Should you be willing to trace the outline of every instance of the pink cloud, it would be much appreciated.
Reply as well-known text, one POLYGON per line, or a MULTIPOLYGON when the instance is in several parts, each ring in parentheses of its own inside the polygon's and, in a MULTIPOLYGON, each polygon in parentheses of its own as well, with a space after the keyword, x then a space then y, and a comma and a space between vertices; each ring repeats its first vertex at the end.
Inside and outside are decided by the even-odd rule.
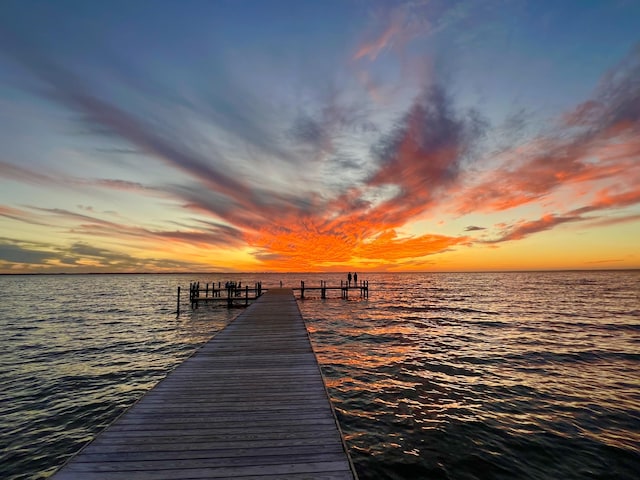
POLYGON ((549 197, 563 187, 569 185, 584 185, 583 191, 591 189, 599 183, 606 182, 629 186, 640 181, 640 87, 637 81, 640 71, 640 52, 635 51, 613 71, 604 77, 593 99, 584 102, 564 116, 553 134, 535 139, 501 154, 501 165, 478 178, 467 178, 467 188, 459 192, 455 210, 460 214, 480 211, 485 212, 501 211, 527 204, 549 197))
POLYGON ((401 10, 395 10, 388 19, 388 23, 384 29, 372 38, 360 45, 353 58, 356 60, 366 57, 373 61, 384 49, 390 47, 393 43, 393 39, 402 33, 406 18, 405 13, 401 10))
POLYGON ((487 241, 489 243, 495 243, 522 239, 532 234, 552 229, 558 225, 569 222, 573 222, 581 220, 583 219, 578 216, 559 216, 551 214, 547 214, 536 220, 530 221, 522 221, 511 227, 506 229, 499 238, 495 240, 487 241))

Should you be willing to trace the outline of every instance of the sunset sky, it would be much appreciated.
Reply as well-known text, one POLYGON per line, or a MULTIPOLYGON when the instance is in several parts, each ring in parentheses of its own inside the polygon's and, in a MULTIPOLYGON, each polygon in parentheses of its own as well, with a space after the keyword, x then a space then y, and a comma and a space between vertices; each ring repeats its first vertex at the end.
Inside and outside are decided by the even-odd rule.
POLYGON ((633 0, 570 0, 280 1, 69 1, 3 0, 0 4, 0 273, 182 271, 423 271, 640 268, 640 2, 633 0))

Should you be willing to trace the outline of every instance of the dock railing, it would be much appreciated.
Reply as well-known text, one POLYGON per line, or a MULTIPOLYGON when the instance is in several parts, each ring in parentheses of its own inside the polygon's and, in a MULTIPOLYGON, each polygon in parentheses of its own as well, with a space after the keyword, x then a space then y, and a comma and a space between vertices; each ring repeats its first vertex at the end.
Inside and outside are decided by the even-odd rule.
POLYGON ((246 283, 243 287, 241 282, 225 282, 223 285, 221 281, 217 283, 217 288, 215 282, 210 283, 205 283, 204 288, 201 288, 200 282, 191 282, 189 289, 189 302, 192 308, 197 308, 200 302, 206 302, 221 301, 226 302, 229 307, 233 306, 234 302, 240 302, 247 306, 250 300, 255 300, 261 296, 263 291, 261 282, 256 282, 252 288, 246 283))
POLYGON ((341 281, 340 286, 328 286, 326 281, 320 281, 320 287, 310 287, 306 286, 304 281, 300 281, 300 288, 292 288, 293 292, 299 292, 300 295, 299 299, 305 299, 305 292, 314 291, 320 291, 320 299, 327 299, 327 291, 340 291, 340 298, 344 299, 348 299, 350 290, 358 291, 361 298, 368 298, 369 294, 369 284, 368 280, 363 280, 358 283, 356 282, 351 283, 345 281, 341 281))

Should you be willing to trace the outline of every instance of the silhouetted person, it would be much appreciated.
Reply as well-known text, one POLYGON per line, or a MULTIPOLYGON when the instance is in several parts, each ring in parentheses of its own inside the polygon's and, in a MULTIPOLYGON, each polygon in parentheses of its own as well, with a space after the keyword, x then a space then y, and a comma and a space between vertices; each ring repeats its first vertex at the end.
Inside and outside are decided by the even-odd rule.
POLYGON ((350 286, 352 280, 352 276, 351 272, 349 272, 347 277, 348 279, 348 285, 350 286))
POLYGON ((353 277, 355 287, 356 286, 357 286, 358 277, 357 273, 354 272, 353 277))

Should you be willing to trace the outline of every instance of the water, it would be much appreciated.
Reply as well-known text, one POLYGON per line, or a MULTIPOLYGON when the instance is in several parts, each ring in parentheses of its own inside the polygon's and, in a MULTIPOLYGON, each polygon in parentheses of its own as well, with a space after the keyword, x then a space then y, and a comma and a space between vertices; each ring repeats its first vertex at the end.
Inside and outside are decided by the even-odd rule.
MULTIPOLYGON (((300 303, 360 479, 636 479, 640 470, 640 271, 602 272, 411 274, 360 274, 370 280, 370 299, 306 299, 300 303)), ((234 279, 248 284, 261 279, 264 285, 318 285, 321 279, 337 285, 343 276, 262 274, 207 277, 186 275, 0 276, 0 446, 0 478, 44 478, 237 314, 235 309, 205 307, 175 316, 175 288, 194 279, 205 281, 234 279)))

